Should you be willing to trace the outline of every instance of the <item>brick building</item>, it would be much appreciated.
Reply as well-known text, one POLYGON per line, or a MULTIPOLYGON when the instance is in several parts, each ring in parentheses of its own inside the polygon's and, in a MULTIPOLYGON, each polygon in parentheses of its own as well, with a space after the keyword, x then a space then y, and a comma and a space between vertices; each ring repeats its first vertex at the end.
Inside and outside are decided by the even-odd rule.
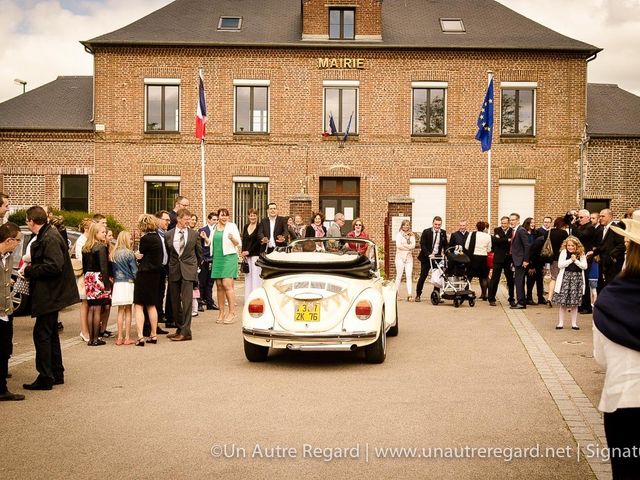
MULTIPOLYGON (((200 146, 194 135, 199 69, 204 74, 208 111, 205 166, 207 211, 225 205, 241 225, 250 206, 264 211, 267 200, 278 202, 281 213, 344 212, 350 217, 361 216, 372 237, 381 241, 389 197, 414 198, 393 212, 412 215, 414 230, 419 231, 438 213, 451 231, 460 219, 487 219, 487 159, 475 138, 477 117, 491 70, 495 79, 495 110, 491 178, 491 224, 501 215, 515 210, 526 216, 557 215, 607 191, 590 189, 581 179, 588 165, 587 182, 599 166, 586 161, 585 144, 587 65, 600 49, 552 31, 491 0, 405 1, 347 0, 179 0, 117 31, 82 42, 94 57, 95 77, 60 77, 54 84, 73 91, 54 103, 60 108, 77 103, 85 106, 67 114, 72 122, 56 118, 35 122, 38 110, 20 114, 40 88, 0 105, 0 189, 10 193, 14 204, 86 205, 90 210, 113 214, 123 223, 131 226, 139 213, 173 205, 171 199, 177 192, 190 198, 193 211, 201 213, 200 146), (89 93, 71 89, 71 79, 90 88, 89 93), (339 134, 326 136, 332 117, 339 134)), ((614 209, 625 201, 611 201, 614 209)))
POLYGON ((588 84, 587 152, 583 175, 584 180, 583 193, 585 208, 594 211, 608 206, 620 216, 630 208, 640 208, 640 98, 612 84, 588 84))

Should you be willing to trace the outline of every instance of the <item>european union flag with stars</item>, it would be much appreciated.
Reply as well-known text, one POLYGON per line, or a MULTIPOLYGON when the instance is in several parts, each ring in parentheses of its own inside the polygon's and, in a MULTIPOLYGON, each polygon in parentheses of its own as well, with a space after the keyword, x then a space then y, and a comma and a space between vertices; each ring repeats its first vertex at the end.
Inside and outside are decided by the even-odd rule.
POLYGON ((491 149, 494 114, 494 107, 493 100, 494 96, 493 77, 488 86, 481 110, 477 121, 478 131, 475 138, 481 142, 482 153, 491 149))

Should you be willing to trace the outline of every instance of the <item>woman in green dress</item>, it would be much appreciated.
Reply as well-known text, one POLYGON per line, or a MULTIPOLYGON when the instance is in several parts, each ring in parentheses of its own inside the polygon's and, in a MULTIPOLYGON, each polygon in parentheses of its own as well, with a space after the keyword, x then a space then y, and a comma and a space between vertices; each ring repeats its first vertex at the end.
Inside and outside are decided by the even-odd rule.
POLYGON ((236 319, 236 312, 234 282, 238 275, 238 252, 237 248, 241 243, 241 238, 237 225, 229 220, 229 211, 225 208, 219 208, 218 213, 218 222, 214 227, 209 239, 212 259, 212 267, 211 278, 215 280, 217 291, 217 299, 220 310, 216 323, 232 324, 236 319), (225 297, 228 305, 228 311, 225 310, 225 297))

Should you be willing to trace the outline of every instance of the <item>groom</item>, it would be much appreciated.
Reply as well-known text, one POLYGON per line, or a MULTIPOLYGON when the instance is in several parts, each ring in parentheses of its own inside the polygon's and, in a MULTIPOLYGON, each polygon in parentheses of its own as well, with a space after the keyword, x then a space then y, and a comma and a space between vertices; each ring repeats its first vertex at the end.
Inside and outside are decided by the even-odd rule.
POLYGON ((191 327, 193 294, 194 285, 198 280, 198 267, 202 260, 202 253, 198 232, 189 228, 191 213, 184 207, 176 212, 177 222, 175 228, 168 231, 165 237, 165 242, 169 260, 168 276, 169 292, 173 309, 173 317, 177 327, 176 332, 167 336, 173 341, 188 341, 192 339, 191 327))

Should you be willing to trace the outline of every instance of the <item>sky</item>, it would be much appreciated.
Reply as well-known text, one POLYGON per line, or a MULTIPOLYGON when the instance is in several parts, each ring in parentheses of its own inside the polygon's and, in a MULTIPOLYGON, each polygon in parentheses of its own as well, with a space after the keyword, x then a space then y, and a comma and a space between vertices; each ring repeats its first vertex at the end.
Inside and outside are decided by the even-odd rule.
MULTIPOLYGON (((22 85, 14 84, 14 79, 27 81, 26 89, 30 90, 54 80, 58 75, 93 75, 93 58, 78 41, 93 38, 120 28, 171 2, 165 0, 0 0, 0 103, 22 93, 22 85)), ((640 97, 640 0, 498 0, 504 5, 560 33, 605 49, 589 64, 588 81, 594 83, 614 83, 640 97)))

